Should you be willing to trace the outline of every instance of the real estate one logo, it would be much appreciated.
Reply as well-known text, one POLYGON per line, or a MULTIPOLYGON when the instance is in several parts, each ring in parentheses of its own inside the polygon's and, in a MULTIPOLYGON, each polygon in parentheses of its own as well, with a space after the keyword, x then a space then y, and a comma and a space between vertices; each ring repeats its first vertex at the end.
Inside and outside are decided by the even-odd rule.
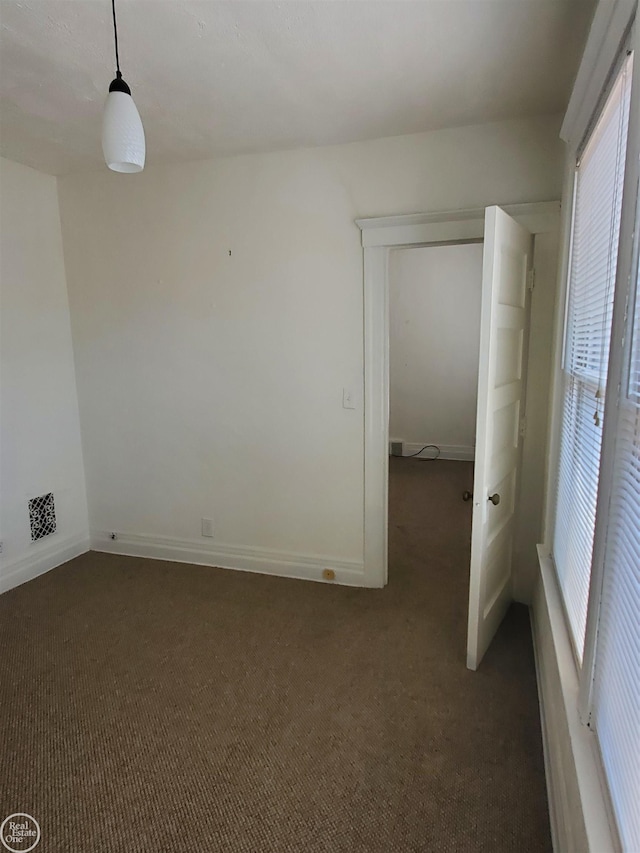
POLYGON ((0 827, 0 840, 3 846, 12 853, 30 853, 39 843, 41 834, 40 827, 37 820, 27 813, 14 813, 5 819, 0 827))

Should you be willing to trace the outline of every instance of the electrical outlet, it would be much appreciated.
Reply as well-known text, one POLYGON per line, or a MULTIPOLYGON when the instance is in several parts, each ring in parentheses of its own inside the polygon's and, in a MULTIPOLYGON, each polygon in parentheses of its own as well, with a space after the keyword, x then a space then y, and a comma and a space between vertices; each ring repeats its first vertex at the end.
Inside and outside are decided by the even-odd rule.
POLYGON ((400 457, 403 456, 403 441, 398 441, 392 440, 389 444, 389 450, 391 456, 396 456, 400 457))
POLYGON ((213 520, 206 518, 201 518, 201 535, 204 537, 214 537, 213 520))

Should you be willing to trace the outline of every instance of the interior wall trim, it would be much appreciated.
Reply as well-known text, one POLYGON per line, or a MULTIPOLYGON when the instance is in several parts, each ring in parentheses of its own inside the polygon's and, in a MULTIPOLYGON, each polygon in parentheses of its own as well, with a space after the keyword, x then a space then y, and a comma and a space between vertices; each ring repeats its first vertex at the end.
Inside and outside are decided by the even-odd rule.
POLYGON ((60 538, 54 533, 51 540, 44 545, 42 539, 37 544, 37 551, 33 545, 34 550, 24 556, 10 562, 3 562, 0 568, 0 594, 35 578, 68 561, 90 550, 89 538, 85 535, 73 536, 60 538))
MULTIPOLYGON (((388 247, 421 244, 429 244, 482 241, 484 235, 485 207, 427 213, 407 214, 357 219, 356 223, 362 232, 362 244, 364 248, 380 246, 388 247)), ((556 228, 561 204, 557 201, 500 205, 503 210, 534 234, 552 231, 556 228)))
POLYGON ((92 530, 91 535, 91 549, 100 552, 155 559, 271 575, 275 576, 362 587, 367 585, 362 561, 338 558, 330 556, 301 554, 254 547, 245 547, 194 540, 157 537, 113 531, 102 531, 92 530), (336 573, 333 581, 323 577, 323 572, 328 569, 336 573), (117 538, 112 538, 113 532, 117 538))
POLYGON ((637 9, 638 0, 609 0, 609 2, 598 2, 582 59, 561 129, 560 136, 573 150, 577 148, 584 136, 591 121, 594 109, 606 84, 617 56, 637 9))

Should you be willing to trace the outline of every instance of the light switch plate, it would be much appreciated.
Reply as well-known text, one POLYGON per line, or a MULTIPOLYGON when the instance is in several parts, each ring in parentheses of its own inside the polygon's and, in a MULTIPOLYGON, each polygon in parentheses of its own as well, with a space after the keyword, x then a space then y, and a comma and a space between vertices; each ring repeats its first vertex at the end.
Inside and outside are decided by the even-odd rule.
POLYGON ((349 389, 343 387, 343 409, 356 409, 353 392, 349 389))

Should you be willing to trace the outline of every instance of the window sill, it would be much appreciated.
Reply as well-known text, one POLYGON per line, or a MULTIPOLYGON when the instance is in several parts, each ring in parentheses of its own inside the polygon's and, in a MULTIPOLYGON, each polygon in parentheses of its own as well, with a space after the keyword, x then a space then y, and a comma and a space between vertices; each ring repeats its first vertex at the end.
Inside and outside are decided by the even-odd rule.
POLYGON ((621 849, 609 819, 608 798, 602 786, 602 772, 594 734, 580 720, 578 710, 578 672, 552 563, 544 548, 538 547, 540 572, 534 597, 532 616, 532 627, 539 695, 550 817, 554 850, 605 853, 621 849))

